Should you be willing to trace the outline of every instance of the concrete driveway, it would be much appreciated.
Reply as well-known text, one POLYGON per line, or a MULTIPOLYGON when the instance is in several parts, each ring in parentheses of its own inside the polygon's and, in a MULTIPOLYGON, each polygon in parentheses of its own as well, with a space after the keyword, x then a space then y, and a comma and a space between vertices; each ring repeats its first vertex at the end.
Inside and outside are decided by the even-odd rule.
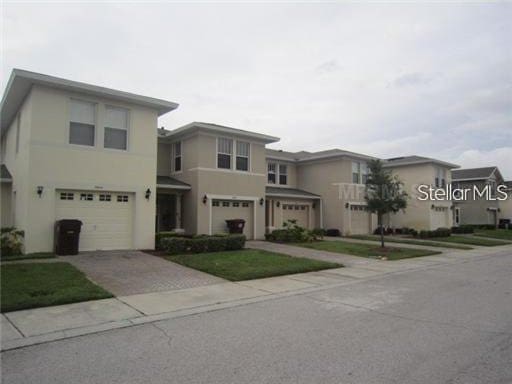
POLYGON ((75 256, 61 256, 60 259, 70 263, 85 273, 87 277, 117 296, 121 296, 153 292, 176 290, 226 282, 226 280, 186 267, 140 251, 126 250, 128 251, 105 251, 85 252, 75 256))

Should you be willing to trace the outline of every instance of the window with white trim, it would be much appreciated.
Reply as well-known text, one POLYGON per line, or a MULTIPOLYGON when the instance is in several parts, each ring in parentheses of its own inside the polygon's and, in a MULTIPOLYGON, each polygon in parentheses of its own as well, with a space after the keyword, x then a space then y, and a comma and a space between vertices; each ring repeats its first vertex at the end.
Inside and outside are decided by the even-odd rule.
POLYGON ((240 205, 240 203, 238 202, 233 202, 232 205, 232 207, 239 207, 240 205))
POLYGON ((230 206, 230 202, 228 201, 223 201, 222 204, 223 207, 228 207, 230 206))
POLYGON ((249 203, 247 202, 243 202, 242 205, 242 207, 249 207, 249 203))
POLYGON ((174 143, 173 144, 173 167, 174 172, 180 172, 182 169, 182 161, 181 142, 179 141, 174 143))
POLYGON ((100 194, 99 197, 99 201, 110 202, 111 200, 111 195, 109 194, 100 194))
POLYGON ((367 163, 363 162, 361 164, 361 182, 362 184, 366 184, 368 178, 369 170, 367 163))
POLYGON ((128 202, 128 195, 117 195, 117 202, 128 202))
POLYGON ((275 184, 276 182, 276 163, 268 163, 268 175, 267 180, 268 184, 275 184))
POLYGON ((360 182, 360 163, 358 162, 352 162, 352 183, 359 184, 360 182))
POLYGON ((287 165, 283 164, 280 164, 279 167, 279 184, 282 185, 287 185, 287 165))
POLYGON ((212 200, 212 206, 217 207, 221 206, 220 205, 220 202, 218 200, 214 200, 213 202, 212 200))
POLYGON ((93 103, 72 99, 70 102, 70 113, 69 136, 69 143, 78 145, 91 146, 95 146, 95 135, 96 105, 93 103))
POLYGON ((127 150, 128 128, 128 109, 111 106, 106 106, 106 119, 104 131, 104 148, 123 150, 127 150))
POLYGON ((217 138, 217 167, 223 169, 231 169, 232 167, 233 143, 233 139, 221 138, 217 138))
POLYGON ((80 196, 80 200, 85 201, 93 201, 93 194, 91 193, 81 193, 80 196))
POLYGON ((250 143, 241 141, 237 141, 236 144, 236 170, 243 171, 248 171, 249 169, 250 143))
POLYGON ((60 200, 74 200, 74 193, 65 192, 61 192, 60 195, 60 200))

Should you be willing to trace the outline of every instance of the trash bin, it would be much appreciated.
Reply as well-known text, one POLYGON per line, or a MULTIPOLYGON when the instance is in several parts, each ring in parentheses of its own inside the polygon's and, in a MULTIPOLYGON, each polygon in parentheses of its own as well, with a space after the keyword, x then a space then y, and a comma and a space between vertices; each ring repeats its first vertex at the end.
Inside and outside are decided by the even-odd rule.
POLYGON ((229 233, 234 234, 242 234, 245 224, 245 220, 241 219, 231 219, 226 221, 229 231, 229 233))
POLYGON ((68 219, 64 219, 56 221, 55 230, 55 253, 58 255, 74 255, 78 254, 79 248, 79 239, 82 223, 80 220, 68 219))

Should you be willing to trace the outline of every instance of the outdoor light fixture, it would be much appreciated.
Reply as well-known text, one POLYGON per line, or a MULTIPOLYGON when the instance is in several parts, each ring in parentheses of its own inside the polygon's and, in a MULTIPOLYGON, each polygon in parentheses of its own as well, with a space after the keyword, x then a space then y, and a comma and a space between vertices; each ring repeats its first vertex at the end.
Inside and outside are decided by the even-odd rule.
POLYGON ((37 193, 40 199, 42 196, 42 195, 44 188, 43 186, 37 186, 37 193))
POLYGON ((145 193, 145 197, 148 201, 150 198, 151 194, 151 190, 148 188, 145 193))
POLYGON ((263 199, 265 198, 261 198, 259 201, 260 205, 263 205, 265 200, 263 199))
POLYGON ((207 196, 208 195, 204 195, 202 200, 203 204, 206 204, 208 199, 207 196))
POLYGON ((314 202, 312 205, 312 209, 315 209, 316 206, 314 202))
POLYGON ((349 206, 349 203, 346 203, 345 206, 345 208, 349 208, 350 204, 349 206))
POLYGON ((435 209, 435 205, 433 203, 431 206, 431 209, 435 209))
POLYGON ((277 201, 276 204, 276 205, 279 209, 280 205, 280 201, 277 201))

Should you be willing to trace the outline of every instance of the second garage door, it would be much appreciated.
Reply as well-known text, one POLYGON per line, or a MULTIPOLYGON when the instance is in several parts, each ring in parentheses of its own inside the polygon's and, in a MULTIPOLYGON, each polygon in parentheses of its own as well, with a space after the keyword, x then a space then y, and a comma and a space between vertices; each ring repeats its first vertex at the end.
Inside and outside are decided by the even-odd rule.
POLYGON ((77 219, 83 222, 80 237, 79 251, 100 250, 129 249, 133 247, 132 237, 134 193, 118 193, 79 191, 57 191, 56 219, 77 219))
POLYGON ((253 238, 253 221, 254 209, 253 202, 247 201, 214 200, 212 202, 212 234, 221 233, 227 233, 228 231, 226 220, 233 219, 241 219, 245 220, 244 233, 248 240, 253 238))
POLYGON ((309 229, 309 208, 307 205, 299 204, 282 204, 283 214, 283 224, 288 220, 296 220, 296 224, 304 228, 309 229))
POLYGON ((371 233, 371 214, 367 211, 365 206, 361 205, 351 205, 350 210, 351 208, 351 229, 350 234, 354 235, 363 234, 367 234, 371 233))

